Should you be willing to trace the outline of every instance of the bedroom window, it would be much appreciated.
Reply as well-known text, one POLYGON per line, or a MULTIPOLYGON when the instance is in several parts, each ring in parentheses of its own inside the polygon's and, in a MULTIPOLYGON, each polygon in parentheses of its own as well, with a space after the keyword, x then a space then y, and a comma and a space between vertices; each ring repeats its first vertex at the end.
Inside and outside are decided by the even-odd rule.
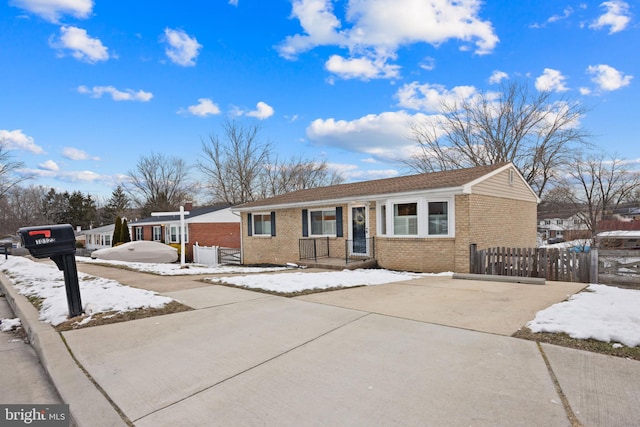
POLYGON ((324 210, 313 210, 309 211, 311 235, 329 235, 336 236, 336 209, 326 209, 324 210))
POLYGON ((253 235, 265 235, 272 236, 271 224, 271 214, 253 214, 253 235))

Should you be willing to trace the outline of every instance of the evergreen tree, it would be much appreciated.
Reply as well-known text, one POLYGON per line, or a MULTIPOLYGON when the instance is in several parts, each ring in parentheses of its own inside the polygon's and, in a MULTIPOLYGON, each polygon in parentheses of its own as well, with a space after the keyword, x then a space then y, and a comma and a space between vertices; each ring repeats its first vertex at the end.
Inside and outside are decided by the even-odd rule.
POLYGON ((130 199, 126 194, 122 186, 118 185, 113 191, 111 196, 104 207, 101 214, 101 220, 103 224, 109 224, 113 222, 118 215, 122 218, 127 216, 130 209, 130 199))
POLYGON ((116 246, 117 244, 121 242, 122 226, 122 221, 120 217, 121 216, 117 216, 115 220, 114 231, 113 230, 112 242, 112 246, 116 246))
POLYGON ((127 219, 125 218, 122 223, 121 236, 120 240, 122 243, 126 243, 131 241, 130 233, 128 228, 127 219))

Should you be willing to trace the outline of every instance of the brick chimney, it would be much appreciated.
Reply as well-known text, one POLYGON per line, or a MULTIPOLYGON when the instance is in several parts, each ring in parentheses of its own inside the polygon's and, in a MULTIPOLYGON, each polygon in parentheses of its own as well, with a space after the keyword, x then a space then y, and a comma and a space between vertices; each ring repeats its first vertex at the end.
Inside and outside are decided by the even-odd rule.
POLYGON ((193 203, 190 201, 188 201, 184 203, 184 210, 187 211, 191 211, 193 208, 193 203))

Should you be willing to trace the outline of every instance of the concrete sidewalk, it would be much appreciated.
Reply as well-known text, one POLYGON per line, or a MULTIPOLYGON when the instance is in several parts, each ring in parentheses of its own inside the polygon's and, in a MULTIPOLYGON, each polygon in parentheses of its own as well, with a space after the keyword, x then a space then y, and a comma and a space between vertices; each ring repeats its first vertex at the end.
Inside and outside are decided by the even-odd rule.
MULTIPOLYGON (((98 386, 92 386, 67 351, 55 355, 72 363, 43 363, 75 417, 79 425, 116 425, 131 422, 137 426, 210 425, 381 425, 570 426, 563 402, 563 396, 584 426, 631 426, 640 419, 639 395, 640 362, 621 359, 535 343, 499 335, 409 319, 410 315, 385 314, 299 299, 288 299, 242 290, 200 283, 200 287, 171 290, 165 293, 196 309, 191 311, 62 333, 72 355, 98 386), (78 386, 78 374, 89 384, 78 386), (65 377, 76 378, 71 386, 65 377), (110 400, 113 404, 110 409, 103 405, 110 400), (551 373, 558 379, 557 389, 551 373)), ((401 294, 408 292, 409 300, 432 298, 434 287, 412 294, 411 289, 424 289, 424 284, 383 285, 399 311, 401 294)), ((63 343, 54 331, 58 343, 38 339, 32 341, 39 354, 51 360, 50 350, 63 343)), ((23 323, 40 324, 34 309, 23 317, 23 323)), ((500 300, 500 289, 495 288, 494 298, 500 300)), ((414 305, 407 305, 408 314, 416 310, 414 305)), ((458 291, 451 289, 450 303, 458 291)))

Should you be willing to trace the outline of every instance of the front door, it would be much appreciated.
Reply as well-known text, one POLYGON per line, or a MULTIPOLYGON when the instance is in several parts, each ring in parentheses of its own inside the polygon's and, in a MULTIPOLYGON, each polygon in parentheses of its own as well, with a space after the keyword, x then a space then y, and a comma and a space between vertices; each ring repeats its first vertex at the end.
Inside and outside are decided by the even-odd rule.
POLYGON ((352 207, 351 218, 352 255, 359 255, 364 256, 368 254, 367 245, 367 210, 365 206, 361 206, 357 207, 352 207))

